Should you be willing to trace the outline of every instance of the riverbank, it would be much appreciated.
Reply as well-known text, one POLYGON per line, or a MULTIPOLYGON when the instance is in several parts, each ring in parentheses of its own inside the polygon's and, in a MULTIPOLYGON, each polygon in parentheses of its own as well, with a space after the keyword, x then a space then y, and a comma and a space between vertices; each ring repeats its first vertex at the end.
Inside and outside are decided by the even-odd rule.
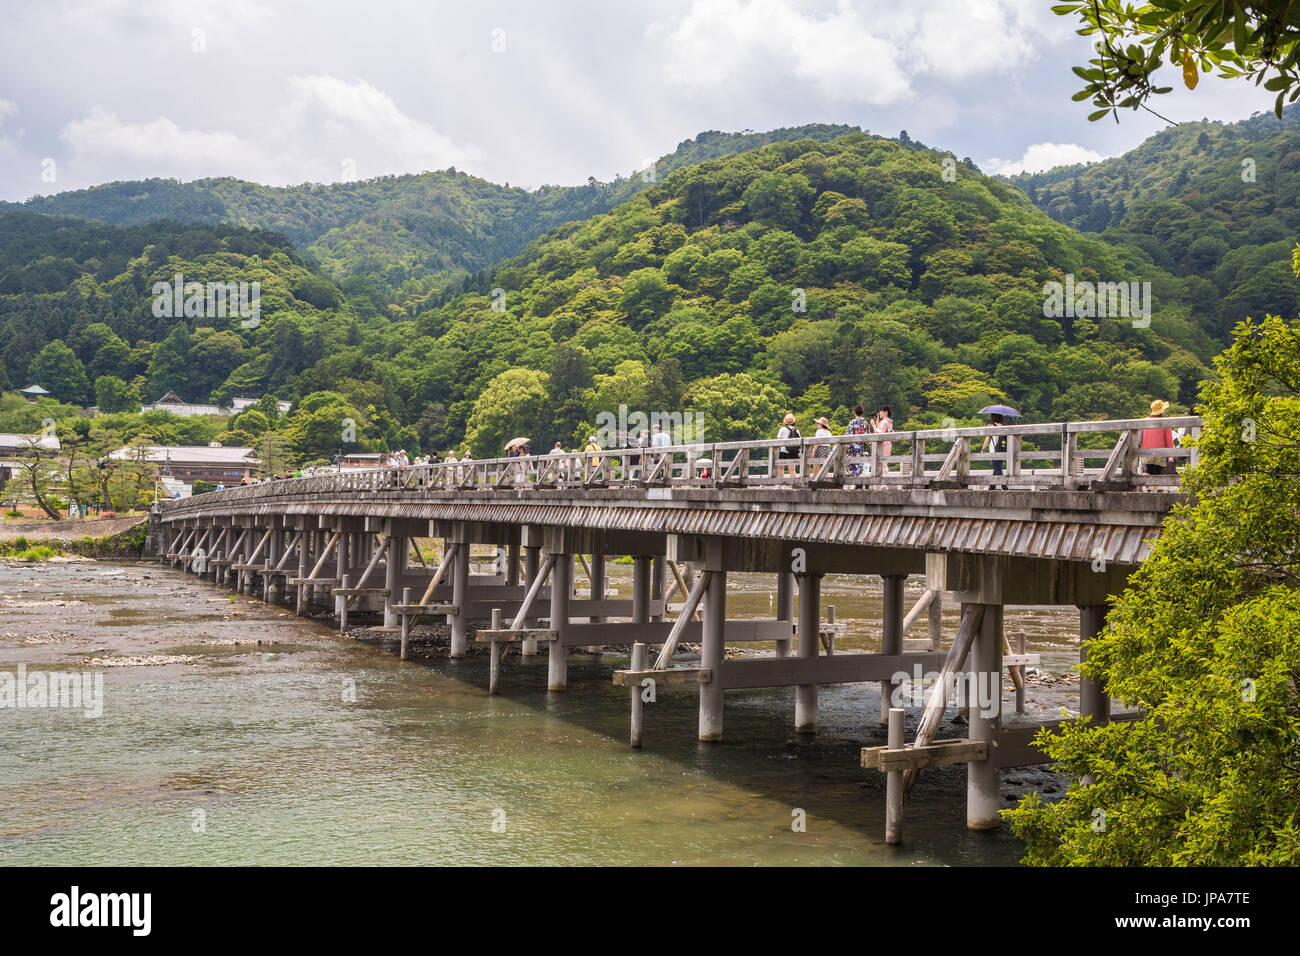
POLYGON ((129 560, 139 558, 142 552, 148 524, 147 516, 82 521, 27 523, 18 525, 0 526, 0 557, 32 562, 71 555, 99 560, 129 560))

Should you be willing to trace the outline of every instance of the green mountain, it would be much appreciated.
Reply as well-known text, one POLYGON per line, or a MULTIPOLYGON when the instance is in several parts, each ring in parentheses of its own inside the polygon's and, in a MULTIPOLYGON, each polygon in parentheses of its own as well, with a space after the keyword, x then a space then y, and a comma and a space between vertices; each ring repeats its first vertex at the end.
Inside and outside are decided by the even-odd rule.
POLYGON ((485 269, 517 253, 531 240, 560 224, 606 212, 677 168, 781 140, 808 138, 824 141, 854 129, 846 126, 813 125, 760 133, 703 132, 657 162, 653 171, 579 186, 544 186, 534 191, 497 185, 453 169, 339 184, 270 187, 228 178, 198 180, 188 183, 159 179, 114 183, 32 199, 20 204, 0 203, 0 211, 18 209, 54 215, 70 215, 120 225, 136 225, 162 220, 227 224, 279 231, 356 295, 368 295, 376 305, 441 290, 458 277, 485 269))
POLYGON ((1300 235, 1300 105, 1292 105, 1280 119, 1268 112, 1238 123, 1192 122, 1165 129, 1122 157, 1009 178, 1041 208, 1059 222, 1143 249, 1156 264, 1200 287, 1207 329, 1220 338, 1246 315, 1293 314, 1300 305, 1290 265, 1291 251, 1300 235))
POLYGON ((1154 263, 1141 249, 1090 238, 1052 221, 1015 189, 929 149, 855 133, 824 144, 807 138, 685 168, 608 213, 554 230, 448 303, 423 311, 387 343, 399 363, 422 364, 415 392, 417 403, 440 408, 450 421, 465 421, 474 454, 487 454, 510 429, 570 444, 617 405, 664 410, 693 408, 706 414, 717 439, 771 436, 787 406, 845 424, 853 404, 892 405, 896 421, 966 418, 990 399, 1007 399, 1033 419, 1137 414, 1156 396, 1189 403, 1219 342, 1200 327, 1198 289, 1154 263), (1082 281, 1150 281, 1156 305, 1150 328, 1136 328, 1130 319, 1044 317, 1044 283, 1070 274, 1082 281))
MULTIPOLYGON (((162 222, 123 226, 18 211, 0 214, 0 370, 12 389, 37 379, 65 404, 96 400, 106 412, 174 390, 191 403, 265 394, 295 403, 287 419, 278 420, 273 404, 224 420, 111 417, 126 431, 244 444, 275 436, 303 461, 328 457, 347 445, 437 450, 468 445, 477 457, 496 453, 505 437, 527 433, 538 448, 576 444, 618 409, 701 414, 709 440, 769 437, 788 408, 806 429, 823 413, 842 429, 854 405, 891 405, 897 425, 967 421, 988 401, 1008 401, 1033 420, 1134 415, 1158 396, 1189 406, 1221 340, 1202 318, 1220 305, 1213 285, 1160 264, 1143 246, 1084 235, 1053 220, 1012 187, 905 137, 893 140, 856 133, 781 141, 679 167, 652 182, 623 185, 632 198, 528 240, 513 235, 519 253, 392 309, 369 289, 358 253, 339 259, 358 271, 339 282, 279 233, 225 224, 162 222), (197 282, 259 281, 262 291, 260 322, 249 328, 237 316, 158 316, 153 288, 178 274, 197 282), (1151 283, 1152 320, 1075 311, 1044 317, 1044 284, 1052 281, 1151 283)), ((28 407, 13 395, 0 401, 0 430, 21 430, 40 415, 75 418, 77 408, 52 402, 28 407)), ((327 207, 325 189, 271 190, 250 186, 248 200, 302 198, 301 216, 327 207)), ((333 193, 337 201, 411 187, 393 179, 333 193)), ((513 194, 449 172, 436 181, 464 185, 464 196, 513 194)), ((678 149, 688 158, 736 143, 705 138, 678 149)), ((309 249, 366 218, 327 228, 309 249)), ((485 216, 477 228, 492 243, 495 223, 485 216)), ((394 222, 395 198, 380 218, 394 222)), ((189 193, 166 188, 177 204, 189 193)))

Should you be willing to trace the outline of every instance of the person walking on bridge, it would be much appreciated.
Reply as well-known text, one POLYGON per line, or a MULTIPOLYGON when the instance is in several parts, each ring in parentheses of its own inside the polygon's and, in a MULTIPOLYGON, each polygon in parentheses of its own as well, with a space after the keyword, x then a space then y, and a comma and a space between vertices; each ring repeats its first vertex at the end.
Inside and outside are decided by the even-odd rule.
MULTIPOLYGON (((859 435, 866 434, 870 428, 864 416, 864 408, 861 404, 854 406, 853 415, 845 431, 845 435, 859 435)), ((861 478, 864 473, 864 466, 862 462, 853 462, 848 465, 847 473, 850 478, 861 478)), ((866 445, 859 443, 850 443, 846 452, 851 458, 863 456, 866 450, 866 445)))
MULTIPOLYGON (((1174 438, 1172 429, 1166 426, 1162 427, 1149 426, 1143 429, 1140 444, 1140 449, 1168 449, 1174 447, 1174 438)), ((1149 475, 1161 475, 1174 473, 1172 466, 1173 459, 1166 456, 1146 456, 1141 458, 1145 473, 1149 475)), ((1162 421, 1170 403, 1158 399, 1151 402, 1149 420, 1162 421)), ((1155 490, 1155 487, 1147 487, 1143 490, 1155 490)))
MULTIPOLYGON (((882 405, 877 415, 874 432, 881 433, 886 433, 895 431, 891 415, 891 408, 887 405, 882 405)), ((886 441, 881 444, 881 470, 883 474, 889 471, 887 460, 892 451, 892 441, 886 441)))
POLYGON ((797 476, 797 463, 801 455, 800 433, 796 425, 796 416, 792 413, 787 413, 783 419, 783 424, 776 435, 777 439, 786 442, 778 451, 779 469, 779 474, 782 478, 797 476))

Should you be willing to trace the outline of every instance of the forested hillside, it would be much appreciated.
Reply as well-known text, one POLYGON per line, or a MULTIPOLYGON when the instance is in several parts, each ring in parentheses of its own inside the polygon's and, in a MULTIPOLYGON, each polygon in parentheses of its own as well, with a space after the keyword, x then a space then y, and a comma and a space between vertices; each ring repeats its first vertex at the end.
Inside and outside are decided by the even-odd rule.
POLYGON ((1189 404, 1218 342, 1200 328, 1203 292, 1156 266, 1143 253, 1082 236, 1035 210, 1020 193, 959 163, 949 183, 942 154, 858 133, 824 144, 809 140, 779 144, 679 171, 611 213, 558 229, 500 268, 481 285, 506 289, 505 311, 494 311, 488 296, 469 294, 419 315, 400 340, 399 363, 431 354, 416 389, 420 401, 467 425, 475 454, 490 452, 505 432, 531 421, 538 436, 573 441, 601 410, 628 406, 703 410, 718 439, 770 436, 786 406, 844 421, 854 402, 891 404, 899 420, 964 419, 990 399, 1004 398, 1035 419, 1134 414, 1157 395, 1189 404), (1088 281, 1152 281, 1156 309, 1149 329, 1113 319, 1043 318, 1043 283, 1067 273, 1088 281))
MULTIPOLYGON (((527 433, 538 447, 579 444, 603 411, 697 411, 713 440, 770 437, 787 408, 799 413, 803 427, 823 413, 842 429, 854 404, 892 405, 897 424, 969 421, 987 401, 1008 401, 1033 420, 1135 415, 1157 397, 1188 407, 1221 340, 1207 319, 1220 309, 1216 288, 1137 247, 1086 236, 1053 221, 1016 189, 917 143, 852 133, 825 142, 808 136, 682 167, 605 212, 558 226, 509 259, 468 278, 459 294, 412 297, 404 307, 386 307, 363 287, 364 275, 336 283, 277 233, 226 225, 159 223, 123 227, 16 211, 0 215, 0 374, 13 389, 37 380, 56 397, 27 407, 13 394, 0 405, 0 430, 31 430, 47 415, 85 439, 97 428, 114 441, 143 432, 162 440, 274 443, 297 462, 326 459, 347 448, 434 450, 469 447, 476 456, 496 455, 504 438, 527 433), (189 281, 259 281, 262 289, 261 322, 248 329, 237 318, 157 317, 151 289, 180 272, 189 281), (1044 283, 1070 274, 1078 281, 1151 282, 1154 307, 1149 328, 1126 317, 1044 317, 1044 283), (180 420, 128 411, 170 389, 193 403, 266 395, 263 405, 234 418, 180 420), (112 416, 79 419, 78 406, 95 401, 112 416), (272 398, 293 402, 289 416, 278 418, 272 398), (355 442, 343 437, 348 419, 356 424, 355 442)), ((701 136, 691 150, 721 149, 701 136)))
POLYGON ((1064 167, 1010 178, 1041 208, 1059 222, 1142 248, 1158 264, 1201 289, 1206 302, 1219 298, 1218 307, 1204 313, 1206 327, 1221 338, 1246 315, 1293 314, 1300 303, 1290 265, 1291 251, 1300 232, 1300 106, 1287 107, 1281 120, 1268 112, 1238 123, 1192 122, 1165 129, 1125 155, 1086 166, 1064 167))
POLYGON ((551 228, 609 210, 679 167, 782 140, 808 138, 824 141, 853 129, 845 126, 811 125, 758 133, 703 132, 656 162, 654 168, 606 184, 592 178, 582 186, 544 186, 534 191, 498 185, 453 169, 346 183, 271 187, 227 178, 200 180, 188 183, 160 179, 114 183, 32 199, 20 204, 0 203, 0 211, 18 209, 55 215, 71 215, 119 225, 136 225, 161 220, 230 224, 280 232, 355 296, 365 296, 377 307, 444 290, 461 276, 493 266, 551 228))

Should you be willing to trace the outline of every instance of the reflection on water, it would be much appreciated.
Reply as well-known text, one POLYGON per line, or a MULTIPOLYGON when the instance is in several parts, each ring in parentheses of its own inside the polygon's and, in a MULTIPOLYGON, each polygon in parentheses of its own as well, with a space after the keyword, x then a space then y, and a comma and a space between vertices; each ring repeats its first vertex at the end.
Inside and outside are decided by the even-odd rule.
MULTIPOLYGON (((1011 864, 1021 851, 1009 833, 969 834, 964 827, 964 769, 930 769, 909 803, 903 849, 883 846, 883 776, 857 768, 859 747, 883 742, 875 685, 823 687, 820 734, 809 744, 792 739, 792 689, 728 692, 725 743, 701 746, 695 739, 696 698, 685 689, 667 689, 648 710, 645 750, 627 748, 628 692, 611 686, 608 672, 626 657, 572 655, 568 693, 545 692, 545 665, 507 661, 498 697, 487 696, 487 660, 400 662, 390 646, 342 639, 324 627, 244 599, 232 605, 210 585, 156 565, 0 567, 0 671, 18 664, 73 667, 84 657, 184 654, 191 663, 105 669, 105 716, 86 720, 75 711, 0 710, 5 745, 0 774, 0 861, 12 864, 282 864, 449 863, 482 864, 1011 864), (794 810, 806 810, 807 832, 792 832, 794 810)), ((877 579, 826 578, 822 594, 849 626, 846 648, 878 649, 881 596, 877 579)), ((727 611, 734 617, 771 615, 770 576, 734 575, 727 611)), ((1072 615, 1034 613, 1014 622, 1043 646, 1069 643, 1075 626, 1072 615)), ((612 564, 611 587, 627 594, 631 570, 612 564)))

